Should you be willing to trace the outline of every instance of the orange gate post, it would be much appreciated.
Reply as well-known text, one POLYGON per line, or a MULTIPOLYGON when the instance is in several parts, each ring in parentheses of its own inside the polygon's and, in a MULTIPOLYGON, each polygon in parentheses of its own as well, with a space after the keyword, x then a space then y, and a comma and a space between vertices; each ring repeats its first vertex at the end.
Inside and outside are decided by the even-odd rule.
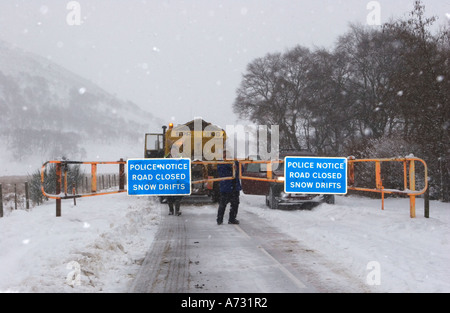
POLYGON ((96 163, 92 163, 91 166, 91 191, 92 193, 96 193, 97 189, 97 165, 96 163))
MULTIPOLYGON (((410 182, 409 187, 410 191, 415 191, 415 161, 413 160, 410 161, 409 176, 410 182)), ((414 194, 410 194, 410 216, 411 218, 415 218, 416 217, 415 210, 415 196, 414 194)))

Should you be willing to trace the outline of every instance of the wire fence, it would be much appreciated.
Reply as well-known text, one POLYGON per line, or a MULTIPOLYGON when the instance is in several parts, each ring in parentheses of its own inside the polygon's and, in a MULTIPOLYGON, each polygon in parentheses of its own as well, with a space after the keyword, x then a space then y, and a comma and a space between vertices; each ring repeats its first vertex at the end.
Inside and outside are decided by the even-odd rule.
MULTIPOLYGON (((17 181, 17 179, 11 179, 11 182, 0 182, 0 218, 3 218, 13 211, 18 210, 24 210, 28 211, 37 206, 44 202, 32 199, 40 199, 37 197, 33 196, 33 193, 41 193, 40 188, 32 188, 33 182, 29 183, 28 181, 17 181)), ((98 190, 107 190, 115 187, 119 185, 119 178, 117 174, 102 174, 97 176, 97 186, 98 190)), ((82 176, 78 184, 73 184, 71 189, 68 192, 77 194, 82 193, 89 193, 91 190, 91 179, 90 175, 82 175, 82 176)), ((75 198, 73 203, 76 205, 75 198)))

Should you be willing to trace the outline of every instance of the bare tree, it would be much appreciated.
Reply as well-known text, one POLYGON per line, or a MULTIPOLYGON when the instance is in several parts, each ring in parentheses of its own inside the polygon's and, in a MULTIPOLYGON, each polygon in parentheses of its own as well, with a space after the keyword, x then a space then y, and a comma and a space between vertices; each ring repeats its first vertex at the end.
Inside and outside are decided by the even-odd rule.
POLYGON ((448 148, 450 144, 450 134, 449 130, 450 124, 450 86, 449 75, 450 61, 449 30, 448 26, 433 36, 430 29, 437 17, 425 17, 425 7, 420 1, 416 1, 414 9, 409 15, 409 19, 396 21, 384 25, 384 31, 397 39, 398 45, 399 62, 402 66, 395 72, 394 83, 397 89, 402 90, 402 97, 397 99, 399 107, 398 113, 399 120, 403 122, 402 131, 405 139, 412 140, 420 146, 420 153, 428 163, 431 173, 439 174, 431 181, 431 185, 439 185, 441 198, 446 201, 450 201, 450 158, 448 148))

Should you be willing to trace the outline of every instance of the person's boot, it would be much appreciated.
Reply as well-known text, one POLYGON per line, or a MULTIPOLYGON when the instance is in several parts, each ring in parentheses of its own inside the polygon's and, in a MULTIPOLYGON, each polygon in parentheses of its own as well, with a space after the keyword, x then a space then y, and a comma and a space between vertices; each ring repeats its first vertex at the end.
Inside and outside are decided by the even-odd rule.
POLYGON ((181 215, 180 208, 180 203, 176 203, 175 206, 175 213, 178 217, 179 216, 181 215))
POLYGON ((228 224, 239 224, 239 220, 236 219, 237 213, 236 215, 236 211, 232 210, 234 211, 230 211, 229 217, 228 224))
POLYGON ((167 204, 169 205, 169 215, 174 215, 174 208, 172 203, 167 204))

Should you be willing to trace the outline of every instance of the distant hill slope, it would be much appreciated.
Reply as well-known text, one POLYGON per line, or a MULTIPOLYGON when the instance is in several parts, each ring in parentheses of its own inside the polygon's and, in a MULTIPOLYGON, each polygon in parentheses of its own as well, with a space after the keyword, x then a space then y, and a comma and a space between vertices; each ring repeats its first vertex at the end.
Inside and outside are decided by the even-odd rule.
POLYGON ((33 156, 42 160, 56 158, 64 156, 78 159, 96 155, 105 150, 118 153, 122 151, 130 153, 130 146, 141 154, 133 157, 142 157, 144 133, 159 127, 163 122, 134 103, 118 99, 89 81, 44 58, 14 48, 0 41, 0 142, 5 149, 0 154, 0 160, 7 158, 16 161, 26 160, 33 156))

